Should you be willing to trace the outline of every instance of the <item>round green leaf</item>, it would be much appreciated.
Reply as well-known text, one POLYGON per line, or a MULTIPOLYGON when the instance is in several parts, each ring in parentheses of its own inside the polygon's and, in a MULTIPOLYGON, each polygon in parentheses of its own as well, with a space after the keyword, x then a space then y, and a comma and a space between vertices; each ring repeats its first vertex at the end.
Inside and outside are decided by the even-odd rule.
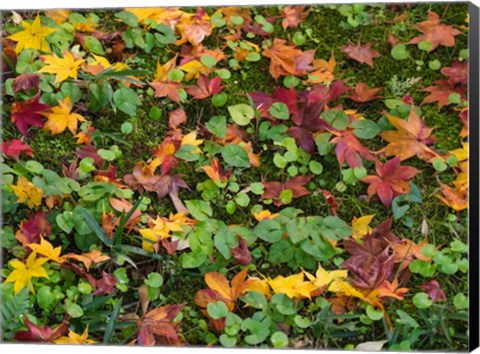
POLYGON ((276 102, 271 105, 270 109, 270 113, 273 117, 278 119, 285 120, 289 119, 289 111, 288 107, 285 103, 281 102, 276 102))
POLYGON ((469 306, 469 304, 468 297, 461 293, 458 293, 454 298, 454 305, 456 309, 461 310, 467 309, 469 306))
POLYGON ((202 64, 208 67, 214 67, 216 64, 217 63, 215 58, 213 56, 206 54, 201 57, 200 60, 202 64))
POLYGON ((375 309, 372 305, 368 305, 366 309, 366 313, 368 317, 369 318, 374 321, 377 321, 384 317, 383 311, 379 309, 375 309))
POLYGON ((248 195, 245 193, 240 193, 236 196, 235 200, 238 205, 242 207, 246 207, 250 203, 250 199, 248 195))
POLYGON ((103 149, 98 149, 98 151, 97 152, 100 157, 108 161, 111 161, 115 159, 115 153, 109 150, 103 149))
POLYGON ((130 134, 133 130, 133 125, 129 122, 125 122, 121 125, 121 129, 122 133, 126 134, 130 134))
POLYGON ((251 52, 247 55, 246 59, 247 61, 252 62, 256 62, 260 60, 261 59, 261 55, 259 53, 255 52, 251 52))
POLYGON ((319 162, 312 160, 309 164, 309 168, 311 172, 317 175, 320 175, 323 171, 323 165, 319 162))
POLYGON ((250 167, 250 163, 248 153, 240 146, 236 144, 231 144, 222 148, 221 153, 223 160, 229 165, 235 167, 241 167, 245 168, 250 167))
POLYGON ((224 106, 227 102, 228 98, 228 94, 224 92, 220 92, 222 93, 215 94, 212 98, 212 104, 216 107, 220 107, 224 106))
POLYGON ((73 318, 78 318, 82 316, 83 316, 84 313, 82 308, 79 305, 71 303, 67 305, 67 313, 73 318))
POLYGON ((243 126, 248 125, 250 121, 254 118, 255 114, 255 113, 254 109, 250 106, 246 104, 241 103, 233 106, 228 107, 228 110, 233 121, 239 125, 243 126))
POLYGON ((163 277, 158 273, 150 273, 147 278, 144 282, 149 286, 154 288, 158 288, 162 286, 163 284, 163 277))
POLYGON ((220 319, 226 317, 229 311, 227 305, 222 301, 218 301, 216 302, 212 302, 207 305, 207 309, 208 315, 214 319, 220 319))
POLYGON ((287 346, 288 344, 288 337, 284 332, 278 331, 274 333, 273 333, 270 339, 270 340, 272 344, 275 348, 282 348, 287 346))
POLYGON ((418 293, 413 297, 413 303, 416 307, 420 309, 424 309, 428 308, 432 305, 433 301, 426 293, 422 292, 418 293))
POLYGON ((392 47, 391 53, 392 57, 396 60, 404 60, 408 58, 409 57, 409 53, 405 44, 397 44, 393 49, 392 47))

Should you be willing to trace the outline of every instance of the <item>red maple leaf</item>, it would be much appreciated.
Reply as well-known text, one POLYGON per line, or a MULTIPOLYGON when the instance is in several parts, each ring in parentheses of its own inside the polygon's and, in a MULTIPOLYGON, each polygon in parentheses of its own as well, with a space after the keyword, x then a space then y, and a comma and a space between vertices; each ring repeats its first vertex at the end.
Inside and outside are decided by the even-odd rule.
POLYGON ((41 113, 50 110, 50 106, 39 102, 40 98, 40 91, 32 98, 22 103, 16 102, 12 104, 11 116, 12 122, 14 122, 19 130, 23 136, 27 136, 27 131, 30 126, 40 127, 39 128, 43 127, 44 123, 41 113))
POLYGON ((169 113, 169 127, 174 130, 178 128, 178 126, 187 122, 187 118, 186 113, 184 109, 180 107, 169 113))
POLYGON ((210 97, 222 91, 225 86, 220 85, 221 81, 221 77, 216 77, 211 80, 205 75, 201 75, 197 80, 197 84, 186 88, 187 93, 192 96, 196 99, 202 99, 210 97))
POLYGON ((41 210, 27 215, 27 219, 22 221, 20 225, 20 229, 16 232, 15 237, 24 247, 30 243, 38 243, 40 240, 40 236, 47 236, 51 234, 51 226, 47 218, 51 214, 48 212, 44 212, 41 210))
POLYGON ((232 256, 236 259, 236 263, 240 265, 247 265, 252 261, 252 257, 249 250, 245 240, 244 239, 244 238, 239 235, 237 235, 239 241, 239 245, 230 249, 230 252, 232 256))
POLYGON ((371 161, 375 161, 376 159, 365 146, 361 144, 354 134, 350 131, 342 131, 330 130, 330 132, 334 134, 335 137, 330 140, 330 143, 336 143, 335 151, 338 162, 340 167, 346 162, 350 168, 360 167, 363 166, 362 158, 371 161))
POLYGON ((65 321, 53 329, 49 326, 45 325, 41 327, 32 323, 27 317, 24 317, 26 327, 27 326, 28 330, 24 331, 20 331, 16 333, 14 337, 16 341, 25 342, 52 342, 62 336, 67 332, 68 328, 68 322, 65 321))
POLYGON ((434 85, 425 88, 421 91, 430 92, 430 94, 422 100, 422 104, 429 103, 438 102, 438 107, 439 111, 443 106, 450 104, 449 96, 454 93, 459 93, 457 94, 463 95, 466 91, 464 87, 456 87, 452 85, 450 81, 446 80, 437 80, 434 85))
POLYGON ((357 46, 350 42, 350 44, 341 48, 341 51, 347 54, 351 58, 361 63, 365 63, 373 68, 374 65, 373 58, 381 56, 379 52, 372 48, 373 43, 369 42, 363 45, 358 44, 357 46))
POLYGON ((367 102, 382 97, 380 96, 376 96, 376 95, 380 89, 381 88, 368 88, 368 85, 364 83, 358 83, 355 88, 353 92, 350 96, 346 97, 356 102, 361 103, 367 102))
POLYGON ((371 175, 362 179, 362 181, 369 184, 368 190, 367 191, 369 198, 377 194, 384 205, 388 207, 395 196, 408 193, 410 190, 409 185, 405 180, 413 178, 420 171, 413 167, 409 166, 400 166, 401 161, 399 157, 395 157, 383 165, 381 162, 377 161, 375 165, 377 176, 371 175))
POLYGON ((17 139, 12 139, 14 140, 2 142, 1 151, 7 155, 8 156, 17 161, 18 161, 19 157, 20 154, 23 153, 29 156, 33 156, 33 152, 32 148, 28 145, 21 142, 21 140, 17 139))
POLYGON ((428 20, 416 24, 415 28, 424 34, 412 39, 408 44, 415 44, 419 43, 423 41, 429 41, 432 45, 432 50, 436 48, 439 44, 448 47, 453 47, 455 44, 455 36, 462 33, 450 25, 442 24, 440 19, 438 15, 434 12, 428 12, 428 20))
POLYGON ((461 63, 457 61, 454 61, 451 67, 444 67, 440 70, 443 75, 447 76, 449 81, 453 84, 457 84, 466 85, 468 80, 468 63, 466 62, 461 63))
POLYGON ((431 299, 435 302, 436 302, 441 300, 446 302, 447 298, 444 292, 441 288, 437 280, 433 280, 428 282, 423 283, 420 287, 420 289, 428 294, 431 299))

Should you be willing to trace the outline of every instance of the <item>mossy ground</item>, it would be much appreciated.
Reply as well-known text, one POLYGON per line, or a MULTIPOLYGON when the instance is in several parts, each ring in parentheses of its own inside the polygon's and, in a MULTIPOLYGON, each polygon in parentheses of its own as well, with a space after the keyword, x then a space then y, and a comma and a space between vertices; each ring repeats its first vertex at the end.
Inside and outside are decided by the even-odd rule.
MULTIPOLYGON (((311 6, 308 18, 300 24, 299 31, 311 30, 311 37, 301 46, 302 50, 316 49, 316 58, 328 59, 332 53, 336 59, 335 79, 343 79, 348 86, 362 81, 370 87, 382 87, 380 94, 385 98, 395 98, 387 84, 396 75, 402 80, 420 77, 419 83, 407 89, 405 93, 412 96, 416 104, 420 103, 427 94, 420 90, 445 77, 439 71, 428 68, 428 61, 437 59, 444 66, 449 66, 462 48, 466 48, 467 37, 463 34, 456 37, 456 44, 454 48, 438 47, 432 54, 421 51, 414 45, 408 45, 411 58, 403 61, 392 60, 387 39, 390 32, 401 42, 405 43, 418 34, 412 25, 425 19, 428 10, 435 11, 456 26, 464 25, 468 4, 416 4, 411 6, 397 5, 395 9, 384 5, 376 5, 367 9, 374 19, 374 24, 352 29, 343 29, 338 25, 346 19, 338 11, 327 6, 311 6), (373 42, 375 47, 382 55, 376 59, 373 68, 350 59, 339 49, 351 42, 373 42), (394 20, 401 13, 408 13, 408 18, 401 22, 394 20), (424 60, 425 64, 419 67, 414 60, 424 60)), ((174 107, 168 100, 154 98, 143 88, 135 88, 141 95, 142 103, 135 118, 128 117, 124 113, 105 110, 95 120, 95 128, 104 132, 118 132, 122 123, 128 120, 134 124, 133 132, 124 138, 129 145, 123 145, 106 137, 104 145, 118 144, 123 152, 123 158, 116 164, 119 176, 130 173, 138 161, 145 161, 151 157, 151 149, 157 147, 163 140, 168 129, 167 116, 174 107), (148 116, 151 107, 159 107, 163 112, 163 117, 154 121, 148 116)), ((415 177, 414 182, 419 188, 425 201, 420 205, 412 204, 408 215, 413 219, 412 227, 405 226, 400 222, 396 223, 394 231, 399 237, 403 236, 418 242, 424 238, 420 226, 425 219, 429 227, 428 238, 431 243, 440 245, 451 240, 451 226, 446 220, 451 211, 435 197, 438 187, 435 174, 430 165, 414 157, 408 164, 424 171, 415 177)), ((271 94, 275 87, 282 86, 282 79, 274 80, 268 72, 269 60, 263 56, 258 62, 243 64, 239 70, 231 70, 232 75, 224 92, 229 95, 228 105, 247 101, 246 93, 260 91, 271 94)), ((42 162, 44 166, 60 172, 63 164, 72 160, 75 143, 71 136, 64 134, 55 136, 43 131, 37 131, 29 140, 35 152, 35 159, 42 162)), ((420 107, 429 127, 435 127, 434 133, 437 139, 436 148, 443 153, 459 147, 460 143, 458 138, 462 125, 455 112, 447 108, 438 111, 435 104, 420 107)), ((339 205, 338 215, 347 222, 362 215, 375 214, 375 220, 380 221, 391 216, 391 211, 377 201, 366 202, 359 200, 359 196, 366 195, 366 184, 349 185, 344 193, 335 193, 339 205)), ((162 291, 165 297, 165 303, 194 303, 193 296, 204 285, 201 277, 178 278, 173 275, 162 291)), ((273 151, 261 151, 262 167, 244 172, 239 178, 242 183, 265 180, 279 180, 279 171, 272 162, 273 151)), ((197 101, 184 104, 188 118, 186 129, 194 129, 198 123, 205 123, 214 115, 229 115, 225 107, 212 110, 209 105, 197 101)), ((314 193, 308 196, 293 201, 291 206, 304 210, 306 215, 329 215, 329 208, 322 194, 314 193)), ((325 181, 324 189, 333 191, 337 182, 341 180, 340 170, 336 161, 316 157, 324 166, 324 173, 311 181, 317 186, 320 180, 325 181)), ((184 318, 184 328, 191 328, 183 333, 188 343, 203 343, 204 331, 198 326, 201 316, 196 308, 192 308, 184 318)), ((181 199, 195 199, 201 196, 195 189, 199 172, 190 165, 180 163, 176 171, 183 174, 192 191, 180 191, 181 199)), ((386 109, 381 99, 367 104, 359 104, 352 101, 345 108, 357 110, 367 118, 377 121, 386 109)), ((140 69, 153 71, 158 60, 165 62, 170 53, 166 49, 150 54, 138 52, 136 63, 140 69)), ((215 215, 223 215, 225 223, 252 225, 252 218, 248 208, 229 216, 222 209, 213 211, 215 215)), ((466 290, 468 285, 466 278, 443 276, 439 281, 446 287, 445 291, 450 294, 466 290)), ((166 198, 159 200, 153 197, 148 213, 165 215, 174 211, 173 204, 166 198)), ((4 121, 4 140, 17 136, 10 122, 4 121)), ((273 37, 289 39, 292 33, 283 31, 278 21, 273 37)), ((210 37, 203 44, 212 50, 220 45, 218 37, 210 37)), ((363 340, 376 339, 376 333, 383 333, 383 328, 372 327, 372 333, 363 335, 363 340)), ((458 225, 465 227, 467 212, 456 213, 458 225)), ((384 144, 379 139, 372 141, 370 148, 375 151, 384 144)), ((459 237, 466 243, 466 232, 460 232, 459 237)), ((266 11, 273 15, 278 14, 276 7, 266 11)), ((261 46, 262 40, 257 37, 251 40, 261 46)), ((229 63, 225 60, 217 66, 226 68, 229 63)), ((423 280, 413 278, 414 284, 419 285, 423 280)), ((112 15, 105 12, 98 15, 108 18, 112 15)), ((394 308, 404 305, 391 303, 394 308)), ((251 206, 261 200, 252 200, 251 206)), ((339 343, 348 343, 348 339, 339 343)))

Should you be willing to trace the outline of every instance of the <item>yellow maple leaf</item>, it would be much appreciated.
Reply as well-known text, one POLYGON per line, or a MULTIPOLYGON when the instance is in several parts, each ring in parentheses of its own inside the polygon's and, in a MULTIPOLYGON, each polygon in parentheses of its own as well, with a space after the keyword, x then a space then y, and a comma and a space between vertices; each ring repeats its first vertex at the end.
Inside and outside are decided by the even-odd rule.
POLYGON ((45 10, 45 15, 53 20, 58 24, 68 21, 69 15, 73 12, 70 10, 45 10))
POLYGON ((53 343, 60 344, 78 345, 83 344, 91 344, 98 343, 94 340, 88 339, 88 330, 89 326, 87 325, 83 333, 80 335, 71 330, 69 330, 68 337, 67 336, 63 336, 53 341, 55 342, 53 343))
POLYGON ((61 246, 54 248, 52 244, 48 241, 41 237, 40 244, 36 243, 32 243, 28 244, 29 249, 30 248, 38 254, 40 254, 53 261, 59 263, 63 263, 64 259, 63 257, 60 257, 61 252, 62 248, 61 246))
POLYGON ((5 281, 5 283, 14 282, 14 292, 16 296, 19 292, 27 286, 28 286, 31 292, 35 293, 31 279, 34 277, 48 277, 47 271, 41 266, 49 260, 46 258, 36 258, 36 253, 33 251, 27 259, 26 263, 22 263, 17 259, 12 260, 9 264, 14 269, 8 276, 5 281))
POLYGON ((324 269, 319 265, 318 269, 315 276, 312 275, 307 272, 304 273, 310 281, 314 284, 316 288, 321 288, 328 287, 326 288, 334 293, 338 284, 346 279, 348 275, 348 270, 336 270, 329 272, 324 269))
POLYGON ((332 82, 334 79, 334 72, 336 64, 335 58, 332 51, 332 54, 328 62, 326 60, 320 59, 313 60, 313 65, 315 70, 309 74, 308 83, 317 83, 332 82))
POLYGON ((273 279, 269 279, 268 282, 275 294, 276 293, 282 293, 286 295, 291 298, 295 298, 299 297, 310 298, 310 293, 318 288, 309 281, 304 281, 304 271, 299 273, 286 277, 280 275, 273 279))
POLYGON ((51 107, 51 113, 40 113, 48 119, 44 126, 44 130, 50 130, 53 134, 57 134, 61 133, 68 127, 72 134, 76 134, 77 126, 79 121, 85 121, 85 118, 79 114, 70 112, 73 109, 69 95, 62 101, 58 101, 59 106, 51 107))
POLYGON ((35 185, 29 181, 23 176, 20 176, 17 182, 17 185, 10 184, 10 186, 13 190, 16 196, 19 198, 15 203, 22 203, 27 202, 30 209, 31 209, 35 206, 39 206, 41 203, 43 192, 40 188, 35 187, 35 185))
POLYGON ((27 23, 26 21, 22 21, 21 24, 24 29, 6 38, 17 42, 15 49, 15 53, 20 53, 23 49, 27 49, 29 48, 46 52, 51 52, 48 42, 46 41, 46 37, 50 34, 56 31, 56 29, 48 27, 42 27, 40 17, 38 14, 32 24, 27 23))
POLYGON ((202 74, 207 75, 214 70, 213 68, 203 65, 200 61, 196 60, 192 60, 188 62, 179 67, 182 71, 186 72, 185 79, 187 81, 193 78, 197 78, 202 74))
POLYGON ((355 217, 353 218, 352 223, 352 237, 356 240, 360 239, 364 236, 372 231, 372 229, 369 225, 373 218, 374 218, 375 214, 371 214, 373 215, 366 215, 359 218, 355 217))
POLYGON ((171 213, 169 217, 165 222, 166 227, 169 231, 174 232, 182 232, 184 231, 183 227, 187 225, 191 225, 195 224, 196 221, 187 217, 185 212, 178 212, 180 213, 173 214, 171 213))
POLYGON ((85 32, 92 32, 96 31, 96 27, 99 25, 96 21, 94 17, 90 15, 89 17, 84 20, 75 22, 73 26, 76 31, 85 32))
POLYGON ((280 213, 276 213, 272 214, 269 210, 262 210, 259 212, 254 212, 252 213, 254 217, 257 221, 261 221, 267 219, 272 219, 278 216, 279 214, 280 213))
POLYGON ((184 145, 191 145, 196 147, 196 149, 191 151, 192 154, 201 154, 202 152, 200 148, 198 146, 202 144, 204 140, 200 139, 196 139, 197 133, 196 131, 193 131, 182 137, 181 143, 182 147, 184 145))
POLYGON ((65 51, 62 59, 55 54, 47 56, 40 56, 46 65, 36 72, 39 73, 50 73, 56 75, 55 79, 55 83, 59 83, 64 81, 70 77, 76 80, 79 68, 81 64, 86 61, 82 59, 75 60, 74 56, 69 51, 65 51))
POLYGON ((156 71, 154 77, 154 81, 168 81, 169 79, 168 75, 171 69, 172 70, 176 65, 177 55, 174 56, 176 57, 174 57, 165 63, 165 64, 161 65, 159 61, 157 61, 156 71))

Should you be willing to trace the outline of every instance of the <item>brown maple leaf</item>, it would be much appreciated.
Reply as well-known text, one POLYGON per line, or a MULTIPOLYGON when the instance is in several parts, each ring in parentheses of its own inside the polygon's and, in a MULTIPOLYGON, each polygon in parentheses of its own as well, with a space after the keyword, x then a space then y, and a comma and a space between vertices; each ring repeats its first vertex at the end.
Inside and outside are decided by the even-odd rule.
POLYGON ((363 83, 358 83, 355 88, 351 95, 346 97, 356 102, 361 103, 367 102, 378 98, 380 98, 383 96, 376 96, 376 95, 381 88, 369 88, 367 84, 363 83))
POLYGON ((432 158, 440 156, 428 146, 435 142, 435 137, 431 134, 434 128, 428 128, 425 121, 419 117, 413 106, 412 107, 407 120, 395 117, 388 114, 386 116, 392 124, 397 130, 381 132, 380 136, 389 143, 386 147, 382 148, 379 152, 383 153, 387 156, 398 156, 402 161, 414 156, 429 162, 432 158))
POLYGON ((395 263, 400 263, 401 265, 400 270, 406 269, 409 265, 413 259, 417 259, 425 261, 430 261, 431 257, 424 256, 421 249, 429 243, 425 238, 421 243, 417 244, 412 241, 408 239, 406 239, 391 245, 395 253, 395 263))
POLYGON ((282 26, 285 31, 288 27, 295 28, 308 16, 308 12, 304 12, 305 6, 292 6, 288 5, 284 9, 280 11, 281 15, 285 18, 282 21, 282 26))
POLYGON ((357 46, 350 42, 350 44, 341 48, 341 51, 347 54, 351 58, 361 63, 365 63, 373 68, 374 66, 374 58, 381 56, 378 50, 372 49, 373 43, 369 42, 363 45, 358 44, 357 46))
POLYGON ((140 319, 137 322, 139 328, 138 335, 138 343, 141 345, 152 346, 166 343, 172 345, 180 345, 182 342, 177 332, 179 327, 179 323, 175 323, 174 320, 186 304, 172 304, 174 305, 169 305, 158 307, 147 313, 140 319))
POLYGON ((442 24, 440 19, 438 15, 434 12, 428 12, 428 20, 419 23, 414 27, 419 31, 423 33, 423 34, 412 39, 408 44, 417 44, 423 41, 429 41, 432 45, 432 50, 436 48, 439 44, 448 47, 453 47, 455 44, 455 36, 461 34, 461 32, 450 25, 442 24))
POLYGON ((277 206, 283 205, 282 201, 279 197, 282 192, 286 190, 291 190, 294 198, 298 198, 312 193, 304 186, 311 181, 312 176, 297 176, 292 178, 285 183, 277 182, 263 182, 264 190, 263 199, 272 199, 274 204, 277 206))
POLYGON ((391 203, 392 199, 397 195, 409 193, 410 189, 409 184, 405 181, 414 177, 420 171, 413 167, 409 166, 400 166, 401 159, 398 156, 383 164, 377 160, 375 167, 377 175, 371 175, 363 178, 362 181, 369 184, 367 191, 369 198, 370 198, 377 194, 384 205, 388 207, 391 203))
POLYGON ((13 85, 13 89, 15 93, 16 93, 21 90, 22 90, 28 94, 29 90, 33 89, 37 90, 38 89, 40 80, 39 81, 40 76, 38 74, 26 73, 25 73, 18 76, 14 79, 13 85))
POLYGON ((149 83, 151 87, 155 90, 154 97, 166 97, 170 98, 173 102, 180 103, 180 96, 178 90, 183 87, 181 83, 172 81, 154 81, 149 83))

